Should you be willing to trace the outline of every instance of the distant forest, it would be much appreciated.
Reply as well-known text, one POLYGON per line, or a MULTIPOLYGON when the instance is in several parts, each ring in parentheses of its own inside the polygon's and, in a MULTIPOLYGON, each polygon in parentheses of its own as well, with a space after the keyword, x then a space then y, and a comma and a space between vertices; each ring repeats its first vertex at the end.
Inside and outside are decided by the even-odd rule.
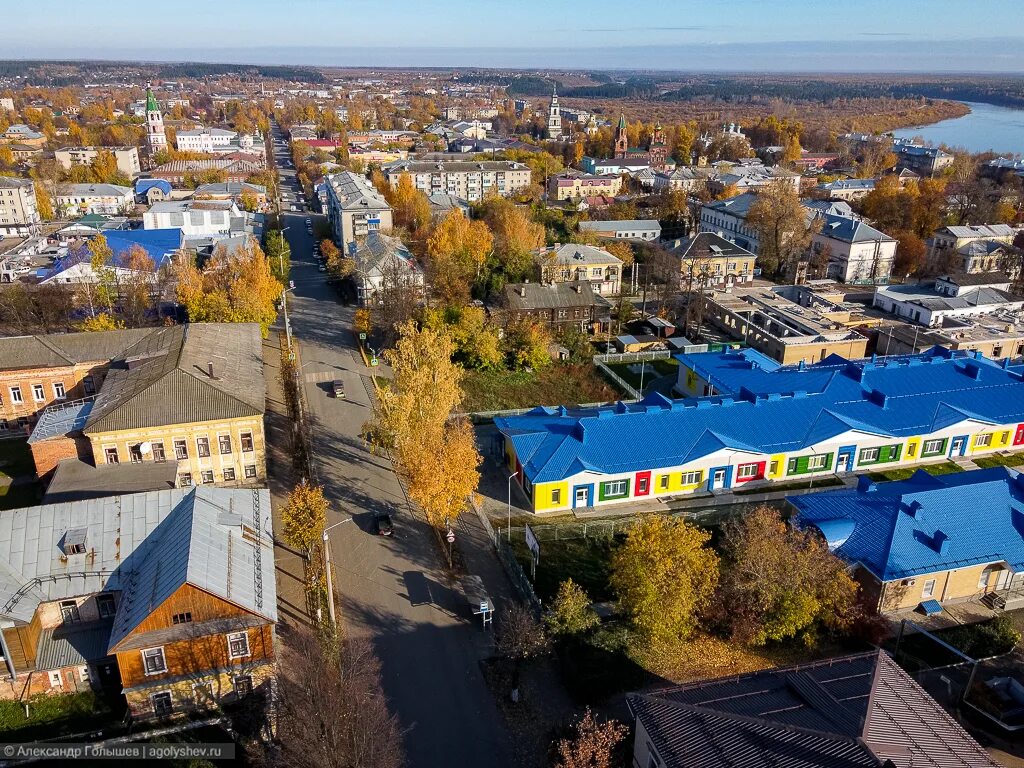
POLYGON ((323 83, 327 81, 323 73, 315 68, 290 66, 191 63, 169 64, 150 64, 134 62, 27 61, 0 61, 0 77, 24 77, 33 85, 44 87, 65 87, 82 85, 96 79, 99 73, 114 78, 120 72, 132 70, 160 79, 198 79, 228 75, 235 75, 241 78, 254 78, 259 77, 292 80, 309 83, 323 83))

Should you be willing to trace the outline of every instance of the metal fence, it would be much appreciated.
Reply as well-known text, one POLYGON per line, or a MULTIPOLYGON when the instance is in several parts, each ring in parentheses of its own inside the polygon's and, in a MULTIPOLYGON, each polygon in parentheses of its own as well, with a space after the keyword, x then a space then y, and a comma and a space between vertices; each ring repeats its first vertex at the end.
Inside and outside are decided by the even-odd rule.
POLYGON ((594 364, 598 369, 624 392, 634 399, 640 399, 642 394, 615 372, 605 363, 595 358, 594 364))
POLYGON ((539 618, 543 608, 541 600, 536 594, 531 583, 516 558, 510 545, 501 535, 500 531, 496 532, 487 517, 474 503, 473 508, 496 550, 499 559, 511 582, 523 601, 531 608, 535 615, 539 618))
POLYGON ((633 363, 663 359, 671 359, 673 353, 668 350, 650 350, 639 352, 610 353, 594 355, 593 360, 595 364, 602 363, 609 363, 613 364, 622 363, 633 363))
MULTIPOLYGON (((594 538, 611 538, 620 533, 627 533, 637 522, 636 517, 628 517, 617 520, 598 520, 574 523, 539 525, 530 525, 531 529, 539 542, 594 538)), ((512 538, 523 538, 525 528, 512 526, 512 538)))

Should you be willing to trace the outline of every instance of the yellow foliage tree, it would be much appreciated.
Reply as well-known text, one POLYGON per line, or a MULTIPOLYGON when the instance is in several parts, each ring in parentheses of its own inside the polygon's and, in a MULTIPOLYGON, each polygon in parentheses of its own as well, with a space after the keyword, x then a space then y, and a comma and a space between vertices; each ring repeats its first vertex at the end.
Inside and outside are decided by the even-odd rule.
POLYGON ((695 630, 700 613, 708 607, 719 580, 719 557, 709 546, 710 534, 681 520, 662 515, 650 515, 639 520, 613 555, 610 582, 618 597, 620 610, 628 616, 635 629, 648 640, 684 640, 695 630))
POLYGON ((454 346, 449 334, 429 328, 418 328, 412 320, 399 325, 399 337, 395 346, 384 353, 385 360, 391 366, 393 377, 391 384, 380 391, 369 432, 390 448, 397 468, 408 483, 410 496, 422 506, 430 522, 436 526, 457 517, 478 485, 480 457, 473 441, 472 431, 464 420, 452 420, 451 416, 462 400, 463 369, 452 361, 454 346))
POLYGON ((431 216, 430 203, 426 195, 421 191, 415 188, 410 174, 404 173, 399 178, 398 186, 393 190, 389 190, 389 201, 393 209, 395 226, 406 228, 412 232, 421 231, 430 224, 431 216))
POLYGON ((322 540, 327 515, 328 503, 323 493, 322 487, 310 485, 304 481, 293 489, 289 496, 287 504, 282 511, 283 537, 289 545, 308 553, 322 540))
POLYGON ((277 315, 276 303, 283 291, 283 286, 274 277, 268 260, 257 243, 252 241, 230 253, 222 245, 218 247, 201 273, 191 260, 181 260, 176 270, 178 301, 185 306, 190 322, 255 322, 260 324, 264 337, 277 315))
POLYGON ((494 246, 503 270, 510 282, 517 282, 530 276, 534 261, 533 251, 544 245, 545 239, 545 229, 543 225, 533 221, 526 210, 501 197, 489 198, 485 206, 484 220, 494 234, 494 246))
POLYGON ((428 267, 434 292, 444 303, 463 303, 468 294, 470 281, 480 273, 493 247, 493 237, 485 222, 468 220, 460 209, 454 209, 434 229, 427 241, 428 267))
POLYGON ((96 332, 123 329, 125 326, 123 322, 112 315, 105 312, 102 312, 94 316, 87 318, 75 326, 77 330, 85 332, 96 332))

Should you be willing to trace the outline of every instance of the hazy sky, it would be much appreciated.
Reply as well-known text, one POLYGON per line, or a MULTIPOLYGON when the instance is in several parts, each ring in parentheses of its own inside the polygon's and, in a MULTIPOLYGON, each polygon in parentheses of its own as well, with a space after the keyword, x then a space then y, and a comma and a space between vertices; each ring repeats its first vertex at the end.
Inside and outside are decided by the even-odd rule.
POLYGON ((1019 0, 612 0, 229 0, 177 0, 170 2, 125 4, 122 0, 92 0, 85 6, 73 0, 30 0, 6 10, 0 32, 0 58, 114 58, 392 66, 483 66, 613 68, 1013 71, 1024 72, 1024 19, 1019 0))

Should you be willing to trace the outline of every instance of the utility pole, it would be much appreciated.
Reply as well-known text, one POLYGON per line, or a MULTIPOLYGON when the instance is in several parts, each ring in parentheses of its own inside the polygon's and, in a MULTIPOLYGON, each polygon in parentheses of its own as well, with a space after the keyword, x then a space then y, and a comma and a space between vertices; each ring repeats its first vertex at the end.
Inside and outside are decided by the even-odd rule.
POLYGON ((287 307, 287 294, 288 290, 287 279, 284 273, 283 254, 284 245, 285 241, 283 232, 289 228, 285 227, 278 230, 280 239, 279 244, 279 267, 282 276, 282 280, 285 281, 284 289, 282 293, 282 305, 284 317, 287 344, 290 353, 292 349, 291 332, 287 307))
POLYGON ((336 620, 334 604, 333 585, 330 558, 330 546, 328 532, 332 529, 346 523, 351 522, 353 518, 350 517, 346 519, 325 528, 322 537, 324 545, 324 557, 327 587, 327 595, 329 616, 332 628, 336 626, 336 620))

